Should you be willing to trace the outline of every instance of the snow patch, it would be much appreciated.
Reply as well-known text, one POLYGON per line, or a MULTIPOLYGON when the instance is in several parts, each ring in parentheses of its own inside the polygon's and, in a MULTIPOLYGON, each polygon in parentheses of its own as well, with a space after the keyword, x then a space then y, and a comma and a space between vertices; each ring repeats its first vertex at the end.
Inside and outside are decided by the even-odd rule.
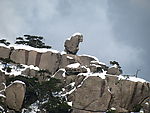
POLYGON ((69 59, 74 59, 72 57, 68 56, 66 57, 69 59))
POLYGON ((25 84, 24 82, 17 80, 12 83, 16 83, 25 84))
POLYGON ((68 92, 65 92, 67 93, 60 95, 63 96, 70 95, 72 93, 76 90, 76 87, 73 88, 73 89, 68 92))
POLYGON ((75 32, 72 36, 72 37, 77 36, 82 36, 82 34, 78 32, 76 34, 75 32))
POLYGON ((111 110, 116 110, 116 108, 112 107, 111 110))
POLYGON ((103 71, 103 73, 90 73, 92 72, 88 73, 81 73, 77 75, 79 75, 83 76, 81 75, 85 76, 89 76, 87 77, 93 76, 97 76, 103 79, 107 78, 106 77, 106 72, 108 71, 103 71))
POLYGON ((74 63, 66 66, 69 68, 77 68, 81 65, 78 63, 74 63))
POLYGON ((70 106, 72 106, 73 102, 68 102, 66 103, 70 106))
POLYGON ((59 54, 63 55, 68 54, 64 51, 63 51, 59 54))
POLYGON ((147 102, 144 104, 149 105, 149 103, 147 102))
POLYGON ((30 113, 36 113, 41 110, 39 109, 38 108, 38 102, 36 102, 32 104, 28 107, 31 109, 30 113))
POLYGON ((6 75, 12 75, 17 76, 22 74, 22 71, 26 70, 27 68, 39 71, 40 69, 36 66, 30 65, 30 66, 22 64, 21 65, 25 68, 20 68, 14 64, 15 65, 11 64, 7 64, 7 67, 13 68, 11 69, 11 73, 10 71, 9 73, 3 70, 3 68, 6 66, 0 62, 0 71, 4 72, 6 75))
POLYGON ((141 78, 139 78, 131 76, 127 77, 120 75, 118 76, 118 80, 127 80, 135 82, 143 82, 141 83, 147 82, 147 81, 141 78))
POLYGON ((59 53, 59 51, 52 49, 40 48, 36 48, 26 45, 19 45, 15 44, 7 46, 3 44, 0 44, 0 46, 8 48, 13 47, 15 48, 13 49, 22 49, 30 51, 32 50, 35 51, 42 53, 48 52, 49 51, 55 53, 59 53))
POLYGON ((7 97, 2 94, 0 94, 0 97, 6 98, 7 97))
POLYGON ((118 68, 118 65, 115 64, 109 67, 110 68, 114 68, 112 67, 117 68, 118 68))
POLYGON ((106 65, 106 64, 101 62, 97 60, 95 62, 94 60, 90 62, 93 64, 99 64, 106 65))

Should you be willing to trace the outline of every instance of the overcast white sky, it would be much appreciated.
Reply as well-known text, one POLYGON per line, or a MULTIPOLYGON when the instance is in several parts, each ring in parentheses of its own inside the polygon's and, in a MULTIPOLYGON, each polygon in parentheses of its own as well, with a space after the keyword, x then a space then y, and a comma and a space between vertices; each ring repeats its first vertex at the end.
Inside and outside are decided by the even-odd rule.
POLYGON ((67 38, 75 32, 81 32, 84 37, 84 42, 80 46, 80 50, 78 54, 89 54, 95 56, 102 62, 109 64, 109 60, 114 60, 119 61, 122 67, 125 74, 135 74, 136 69, 142 69, 138 76, 150 81, 150 71, 149 67, 150 61, 150 44, 149 46, 150 40, 150 0, 0 0, 0 39, 5 38, 11 42, 15 41, 15 37, 22 36, 25 34, 35 35, 39 35, 45 37, 45 42, 50 45, 55 49, 61 51, 64 49, 63 45, 66 38, 67 38))

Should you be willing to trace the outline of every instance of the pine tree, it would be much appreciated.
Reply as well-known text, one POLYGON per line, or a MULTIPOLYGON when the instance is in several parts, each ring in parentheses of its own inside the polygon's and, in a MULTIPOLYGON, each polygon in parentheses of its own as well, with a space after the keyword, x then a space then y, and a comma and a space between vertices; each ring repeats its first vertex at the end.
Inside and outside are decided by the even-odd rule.
POLYGON ((6 39, 2 39, 1 38, 0 43, 6 44, 4 45, 9 46, 10 45, 10 41, 9 43, 6 39))
POLYGON ((24 35, 24 37, 20 37, 16 38, 16 40, 15 44, 19 44, 28 45, 32 47, 39 48, 47 48, 48 49, 52 47, 44 44, 46 43, 43 42, 43 40, 44 38, 40 36, 34 36, 28 35, 24 35))

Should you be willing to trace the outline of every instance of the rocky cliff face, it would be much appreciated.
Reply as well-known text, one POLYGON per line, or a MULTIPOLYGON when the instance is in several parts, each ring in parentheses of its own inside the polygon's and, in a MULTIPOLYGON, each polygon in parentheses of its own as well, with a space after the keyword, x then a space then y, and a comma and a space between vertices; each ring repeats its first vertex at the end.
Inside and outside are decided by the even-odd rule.
MULTIPOLYGON (((16 82, 10 86, 4 87, 6 86, 2 85, 6 83, 6 77, 10 77, 18 75, 23 75, 40 78, 40 81, 45 81, 50 76, 61 80, 62 86, 63 84, 62 96, 67 96, 68 102, 72 103, 72 109, 73 109, 72 113, 96 113, 105 112, 112 109, 118 112, 130 112, 135 110, 139 106, 143 107, 145 113, 150 113, 149 109, 150 87, 150 83, 144 80, 139 78, 120 75, 122 73, 118 64, 115 64, 111 67, 107 66, 96 58, 88 55, 76 55, 79 49, 79 43, 83 41, 83 36, 78 33, 70 37, 70 39, 66 40, 65 45, 65 51, 62 53, 49 49, 37 49, 30 47, 14 46, 16 47, 4 46, 0 46, 0 58, 8 58, 17 63, 26 65, 27 68, 23 70, 18 70, 16 75, 16 72, 10 73, 5 72, 2 70, 0 70, 0 82, 1 98, 4 98, 6 106, 16 111, 20 111, 21 107, 25 93, 25 84, 21 84, 20 82, 16 82), (37 72, 40 69, 47 69, 50 73, 50 75, 44 74, 42 78, 37 72)), ((15 63, 11 65, 16 65, 15 63)))

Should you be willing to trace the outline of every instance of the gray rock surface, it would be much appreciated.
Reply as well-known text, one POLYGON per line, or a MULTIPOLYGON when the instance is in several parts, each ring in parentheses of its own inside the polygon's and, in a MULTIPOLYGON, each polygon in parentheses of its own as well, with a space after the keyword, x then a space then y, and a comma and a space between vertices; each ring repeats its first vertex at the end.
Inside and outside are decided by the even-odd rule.
POLYGON ((0 71, 0 91, 4 89, 5 87, 6 80, 5 75, 4 73, 0 71))
POLYGON ((149 97, 150 91, 150 83, 135 82, 128 80, 118 80, 118 77, 113 75, 108 75, 107 74, 106 79, 101 79, 100 77, 96 77, 92 76, 86 79, 83 83, 81 87, 77 88, 77 90, 72 93, 70 97, 70 101, 73 101, 73 107, 76 110, 71 113, 81 112, 82 113, 81 111, 82 109, 85 113, 89 111, 91 113, 95 112, 97 113, 108 110, 108 109, 115 108, 117 112, 130 112, 134 110, 137 105, 141 105, 143 101, 149 97))
POLYGON ((36 62, 36 59, 38 60, 40 61, 40 59, 41 58, 37 59, 37 57, 38 52, 36 51, 31 50, 30 52, 29 50, 28 56, 29 54, 28 58, 27 65, 34 65, 34 66, 38 65, 38 62, 36 62))
POLYGON ((26 85, 19 81, 16 81, 14 82, 7 87, 5 91, 6 97, 6 103, 8 107, 15 110, 16 111, 20 111, 20 110, 22 106, 25 94, 26 89, 26 85))
POLYGON ((73 108, 81 109, 87 111, 91 111, 95 112, 102 111, 106 111, 108 109, 111 98, 112 98, 110 92, 108 90, 107 84, 105 84, 105 80, 102 79, 98 77, 90 77, 84 81, 83 85, 74 92, 73 97, 74 97, 73 104, 73 108))
POLYGON ((9 58, 10 50, 9 48, 4 47, 0 46, 0 58, 9 58))
POLYGON ((41 57, 41 59, 39 65, 40 70, 41 69, 45 69, 49 70, 53 75, 56 71, 57 70, 59 69, 59 65, 60 63, 61 57, 60 53, 46 52, 47 53, 43 53, 41 57))
POLYGON ((22 49, 15 49, 17 50, 13 50, 10 56, 10 59, 15 62, 18 63, 23 64, 27 64, 26 60, 27 58, 25 54, 29 51, 22 49))
POLYGON ((115 67, 110 67, 109 69, 108 67, 107 74, 116 75, 120 75, 121 73, 120 69, 115 67))
POLYGON ((78 62, 78 57, 76 55, 68 54, 63 54, 61 58, 61 59, 60 63, 59 68, 65 68, 67 65, 78 62))
POLYGON ((74 36, 71 36, 71 38, 66 40, 64 45, 65 49, 65 51, 69 54, 76 54, 78 52, 79 48, 79 43, 82 42, 83 42, 83 36, 79 34, 75 34, 74 36))

